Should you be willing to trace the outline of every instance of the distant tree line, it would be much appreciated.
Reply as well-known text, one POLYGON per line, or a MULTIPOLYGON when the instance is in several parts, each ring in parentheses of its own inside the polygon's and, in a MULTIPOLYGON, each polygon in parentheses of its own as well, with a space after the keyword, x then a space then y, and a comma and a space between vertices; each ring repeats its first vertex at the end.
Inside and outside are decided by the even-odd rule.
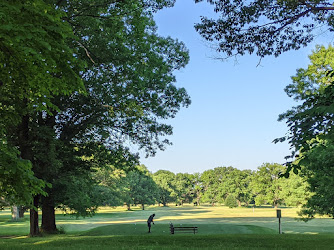
POLYGON ((304 178, 295 174, 291 174, 290 178, 280 178, 280 174, 284 173, 286 168, 282 165, 265 163, 255 171, 249 170, 242 170, 232 167, 219 167, 199 173, 190 174, 186 173, 176 173, 166 170, 160 170, 151 174, 143 164, 128 172, 122 171, 111 166, 102 169, 98 169, 95 174, 95 180, 99 183, 97 189, 104 192, 104 198, 99 205, 113 206, 126 205, 130 211, 132 205, 141 205, 142 209, 147 205, 158 204, 164 206, 171 204, 182 205, 187 202, 196 205, 204 203, 213 205, 224 204, 230 207, 257 205, 271 205, 276 207, 280 205, 295 206, 305 204, 307 199, 310 195, 307 187, 308 185, 304 178))

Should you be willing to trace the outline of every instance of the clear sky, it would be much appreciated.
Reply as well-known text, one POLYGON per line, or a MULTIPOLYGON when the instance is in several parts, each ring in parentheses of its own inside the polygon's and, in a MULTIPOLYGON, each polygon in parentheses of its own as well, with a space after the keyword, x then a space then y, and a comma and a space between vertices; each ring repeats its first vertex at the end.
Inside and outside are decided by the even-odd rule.
POLYGON ((258 67, 259 58, 255 56, 245 56, 222 61, 213 58, 220 56, 211 47, 194 29, 194 24, 200 22, 200 16, 213 16, 213 7, 206 3, 195 4, 193 0, 178 0, 173 8, 165 9, 155 15, 159 35, 170 36, 185 43, 190 52, 190 63, 183 69, 176 72, 177 86, 186 88, 192 100, 191 106, 180 111, 175 119, 165 121, 174 127, 174 135, 168 138, 174 143, 164 151, 159 151, 155 157, 141 159, 141 163, 147 166, 150 171, 155 172, 161 168, 176 173, 188 173, 201 172, 221 166, 230 166, 240 169, 250 169, 254 170, 265 162, 274 163, 284 163, 284 156, 289 155, 289 144, 272 144, 273 139, 284 136, 287 131, 286 123, 277 121, 278 115, 297 104, 285 94, 284 87, 292 82, 290 77, 294 75, 297 68, 306 67, 309 62, 308 56, 315 47, 315 43, 301 50, 286 53, 277 58, 269 57, 262 60, 258 67))

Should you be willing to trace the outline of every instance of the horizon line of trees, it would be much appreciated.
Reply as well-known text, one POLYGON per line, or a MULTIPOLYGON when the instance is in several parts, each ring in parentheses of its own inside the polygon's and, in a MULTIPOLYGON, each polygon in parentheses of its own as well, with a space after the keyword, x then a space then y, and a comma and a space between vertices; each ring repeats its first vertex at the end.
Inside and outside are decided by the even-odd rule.
POLYGON ((160 204, 166 206, 171 203, 178 205, 182 205, 185 203, 193 203, 198 206, 202 203, 209 203, 213 206, 217 204, 224 204, 229 207, 246 206, 252 204, 257 206, 264 205, 271 205, 275 207, 280 205, 295 206, 304 205, 310 194, 306 180, 302 177, 295 174, 291 174, 290 178, 281 178, 280 176, 287 168, 279 164, 275 164, 265 163, 256 170, 242 170, 232 167, 217 167, 213 169, 205 170, 204 172, 191 174, 187 173, 176 173, 166 170, 160 170, 152 173, 143 165, 138 166, 134 169, 128 172, 122 171, 111 166, 103 169, 98 169, 94 176, 95 180, 99 182, 98 189, 103 191, 106 195, 99 205, 118 206, 126 205, 129 210, 134 205, 140 205, 144 210, 146 205, 160 204))
MULTIPOLYGON (((139 165, 129 171, 121 170, 111 165, 101 168, 96 168, 93 174, 95 184, 90 192, 90 200, 95 204, 96 208, 99 206, 126 206, 129 211, 131 207, 139 205, 144 210, 146 205, 152 205, 156 204, 166 206, 171 203, 181 206, 185 203, 197 205, 208 203, 214 206, 219 204, 223 204, 231 208, 251 205, 256 206, 267 205, 271 205, 276 208, 280 205, 291 206, 301 206, 306 204, 307 200, 311 195, 306 178, 292 173, 289 178, 285 178, 280 175, 286 171, 286 167, 275 163, 266 163, 254 170, 240 170, 231 166, 227 167, 217 167, 213 169, 206 170, 201 173, 174 173, 168 170, 159 170, 153 173, 148 170, 145 165, 139 165)), ((13 206, 12 211, 13 219, 23 218, 26 207, 22 206, 13 206)), ((71 210, 64 204, 60 204, 57 208, 64 210, 71 210)), ((78 197, 83 203, 82 197, 78 197)), ((80 215, 73 212, 73 214, 80 215)))

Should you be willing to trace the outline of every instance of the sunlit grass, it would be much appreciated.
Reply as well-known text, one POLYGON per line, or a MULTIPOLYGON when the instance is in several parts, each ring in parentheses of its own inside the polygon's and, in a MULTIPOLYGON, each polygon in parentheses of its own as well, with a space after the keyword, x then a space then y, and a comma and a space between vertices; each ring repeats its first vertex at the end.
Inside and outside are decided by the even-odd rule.
POLYGON ((64 215, 59 210, 56 214, 57 226, 65 229, 66 235, 45 235, 41 237, 27 237, 29 230, 29 217, 27 212, 25 219, 17 222, 11 221, 10 210, 0 211, 0 249, 100 249, 211 249, 319 249, 331 249, 334 238, 334 220, 327 218, 318 218, 307 223, 296 220, 298 208, 282 208, 282 223, 283 235, 278 235, 278 221, 275 208, 270 207, 254 208, 236 208, 232 209, 221 206, 196 206, 186 205, 182 207, 171 206, 167 207, 150 206, 143 210, 138 207, 133 207, 131 212, 122 207, 113 208, 107 207, 100 208, 95 217, 79 218, 64 215), (176 226, 181 225, 198 226, 198 234, 186 234, 178 233, 172 236, 168 230, 170 221, 176 226), (148 234, 146 220, 151 213, 156 213, 155 225, 152 225, 152 233, 148 234))
MULTIPOLYGON (((57 227, 61 227, 68 233, 82 232, 93 229, 97 227, 128 224, 135 225, 140 224, 145 227, 148 216, 153 213, 156 213, 155 225, 168 225, 171 221, 174 225, 187 224, 193 224, 203 228, 206 225, 226 225, 231 227, 237 226, 242 227, 247 226, 254 227, 261 227, 274 231, 278 231, 278 221, 276 217, 276 209, 272 207, 265 207, 247 208, 243 207, 231 209, 223 206, 211 206, 207 205, 201 206, 193 206, 188 204, 181 207, 170 206, 170 207, 147 206, 146 210, 141 210, 140 207, 132 207, 132 211, 126 211, 125 207, 119 207, 115 208, 109 207, 104 207, 100 208, 95 216, 84 218, 78 218, 71 216, 64 216, 60 210, 56 212, 57 227)), ((319 218, 306 223, 296 220, 298 208, 288 208, 282 207, 282 228, 285 233, 303 234, 334 233, 334 220, 327 218, 319 218)), ((27 235, 29 231, 29 216, 27 212, 24 220, 16 222, 11 221, 10 209, 4 211, 0 211, 0 235, 27 235)))

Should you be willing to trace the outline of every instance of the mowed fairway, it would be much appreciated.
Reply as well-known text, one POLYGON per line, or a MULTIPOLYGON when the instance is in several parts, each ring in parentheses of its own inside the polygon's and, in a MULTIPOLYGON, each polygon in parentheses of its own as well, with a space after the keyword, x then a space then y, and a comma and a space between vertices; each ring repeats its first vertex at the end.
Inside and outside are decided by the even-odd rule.
POLYGON ((0 249, 93 249, 97 248, 102 249, 194 249, 198 248, 217 249, 255 249, 259 248, 266 249, 334 249, 334 220, 327 218, 318 218, 306 223, 295 220, 297 209, 293 208, 282 208, 282 225, 283 235, 278 235, 278 222, 275 209, 270 207, 262 208, 237 208, 231 209, 221 206, 197 206, 186 205, 182 207, 158 207, 152 206, 143 211, 138 208, 128 211, 123 208, 101 208, 93 218, 82 218, 78 219, 68 216, 57 214, 57 225, 65 230, 66 234, 29 238, 25 237, 29 231, 29 223, 28 218, 19 222, 11 222, 10 210, 0 211, 0 249), (177 226, 198 226, 198 234, 185 233, 169 234, 169 222, 177 226), (156 213, 155 225, 152 226, 152 233, 148 235, 146 221, 151 213, 156 213))

